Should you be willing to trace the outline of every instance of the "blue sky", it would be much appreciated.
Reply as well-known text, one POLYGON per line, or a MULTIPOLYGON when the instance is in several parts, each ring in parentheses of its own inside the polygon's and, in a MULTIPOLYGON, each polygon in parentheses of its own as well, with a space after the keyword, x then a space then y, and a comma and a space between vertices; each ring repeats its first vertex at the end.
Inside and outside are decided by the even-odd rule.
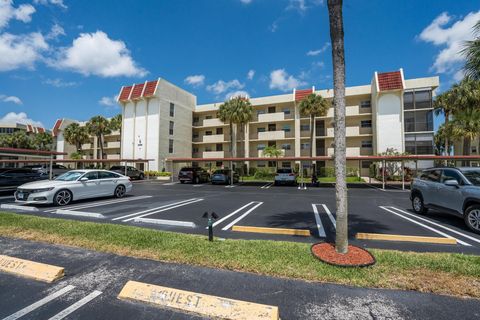
MULTIPOLYGON (((238 92, 246 92, 253 97, 291 92, 294 87, 332 88, 331 49, 329 43, 328 14, 325 1, 317 0, 105 0, 100 1, 46 0, 15 1, 0 0, 0 121, 13 120, 40 123, 51 129, 55 120, 62 117, 85 120, 96 114, 111 116, 119 112, 113 100, 121 86, 162 77, 196 94, 199 104, 218 101, 238 92)), ((374 71, 390 71, 403 67, 407 78, 440 75, 443 90, 462 77, 460 70, 463 58, 458 53, 458 47, 463 41, 471 38, 470 28, 480 17, 480 4, 476 1, 458 0, 421 1, 345 0, 344 7, 347 85, 369 84, 374 71)))

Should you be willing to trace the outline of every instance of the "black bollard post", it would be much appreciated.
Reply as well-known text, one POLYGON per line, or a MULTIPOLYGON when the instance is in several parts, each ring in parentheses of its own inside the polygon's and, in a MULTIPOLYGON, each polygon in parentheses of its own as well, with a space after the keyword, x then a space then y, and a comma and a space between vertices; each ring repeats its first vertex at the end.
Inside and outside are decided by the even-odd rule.
POLYGON ((208 218, 208 238, 211 243, 213 240, 213 224, 214 220, 218 219, 218 215, 214 212, 212 212, 210 216, 208 213, 209 212, 205 212, 202 217, 204 218, 208 218))

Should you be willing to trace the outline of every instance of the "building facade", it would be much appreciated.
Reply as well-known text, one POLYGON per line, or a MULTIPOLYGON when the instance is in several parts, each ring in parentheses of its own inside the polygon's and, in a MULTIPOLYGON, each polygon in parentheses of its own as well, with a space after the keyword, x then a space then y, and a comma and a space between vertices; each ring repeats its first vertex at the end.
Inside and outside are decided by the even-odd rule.
MULTIPOLYGON (((210 166, 219 167, 225 165, 217 159, 231 157, 229 151, 230 127, 218 119, 217 112, 222 102, 196 106, 195 96, 163 80, 159 80, 123 87, 118 98, 124 117, 122 135, 122 157, 154 159, 151 170, 162 170, 165 158, 185 158, 212 159, 210 166)), ((379 73, 375 72, 370 84, 346 88, 346 114, 347 156, 366 156, 380 154, 390 149, 411 154, 434 154, 433 141, 433 98, 439 83, 439 77, 404 79, 403 69, 393 72, 379 73)), ((237 156, 250 158, 264 157, 263 150, 268 146, 274 145, 281 149, 283 157, 296 157, 309 156, 311 142, 314 156, 333 156, 334 114, 332 106, 325 117, 316 117, 314 128, 314 139, 310 142, 310 118, 300 114, 299 104, 307 95, 314 92, 327 99, 333 99, 333 90, 318 90, 312 89, 295 90, 291 93, 250 99, 255 111, 253 120, 244 128, 237 128, 237 156)), ((252 161, 246 166, 260 168, 276 166, 273 161, 252 161)), ((362 175, 368 175, 369 161, 361 161, 362 175)), ((318 161, 317 168, 333 166, 333 161, 318 161)), ((295 162, 279 160, 282 167, 293 167, 295 162)), ((347 166, 358 167, 357 163, 347 163, 347 166)))

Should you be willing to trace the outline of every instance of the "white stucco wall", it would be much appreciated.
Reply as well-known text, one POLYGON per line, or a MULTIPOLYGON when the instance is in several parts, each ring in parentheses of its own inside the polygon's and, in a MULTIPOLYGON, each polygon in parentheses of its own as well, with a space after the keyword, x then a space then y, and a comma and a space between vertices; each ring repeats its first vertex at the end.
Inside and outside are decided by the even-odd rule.
POLYGON ((379 153, 385 152, 387 148, 393 148, 402 153, 404 149, 403 142, 402 109, 402 102, 401 93, 388 93, 379 95, 377 102, 376 107, 376 119, 375 123, 376 127, 376 151, 379 153))

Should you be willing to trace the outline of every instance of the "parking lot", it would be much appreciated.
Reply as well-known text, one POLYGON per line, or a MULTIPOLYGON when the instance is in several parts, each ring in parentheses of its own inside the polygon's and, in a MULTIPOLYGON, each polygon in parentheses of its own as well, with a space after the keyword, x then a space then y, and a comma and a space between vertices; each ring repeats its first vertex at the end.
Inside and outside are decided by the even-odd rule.
MULTIPOLYGON (((286 186, 275 186, 270 183, 241 183, 231 186, 204 184, 180 184, 176 182, 164 182, 153 180, 135 182, 133 192, 127 197, 121 199, 103 198, 77 202, 65 207, 41 206, 26 206, 22 209, 16 208, 12 197, 8 196, 1 197, 2 210, 34 215, 133 225, 171 231, 207 235, 207 219, 202 217, 205 212, 215 212, 218 216, 213 225, 214 235, 219 238, 264 239, 313 243, 321 240, 334 241, 336 220, 335 205, 335 192, 331 183, 316 187, 301 188, 286 186)), ((349 236, 351 243, 369 248, 380 248, 416 251, 460 252, 480 255, 480 236, 469 231, 460 218, 432 211, 422 216, 415 215, 410 209, 409 191, 394 186, 383 190, 375 186, 364 184, 352 184, 349 188, 349 236), (357 233, 418 237, 418 242, 406 241, 364 240, 357 239, 357 233), (426 243, 422 237, 440 239, 439 243, 426 243), (456 244, 446 244, 440 240, 445 239, 456 240, 456 244)))

